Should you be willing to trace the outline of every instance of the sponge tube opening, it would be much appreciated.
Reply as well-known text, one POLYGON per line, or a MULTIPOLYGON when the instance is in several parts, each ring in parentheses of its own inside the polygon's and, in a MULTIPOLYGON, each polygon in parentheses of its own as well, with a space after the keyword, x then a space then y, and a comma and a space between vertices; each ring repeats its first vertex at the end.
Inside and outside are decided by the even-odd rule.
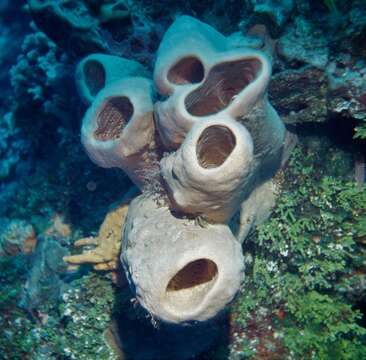
POLYGON ((206 258, 202 258, 193 261, 184 266, 182 269, 177 272, 169 282, 166 289, 166 300, 168 305, 172 308, 180 312, 193 311, 199 306, 215 284, 218 277, 218 268, 215 262, 206 258))
POLYGON ((112 97, 108 99, 103 103, 102 107, 97 116, 97 128, 94 132, 94 136, 96 140, 102 141, 115 140, 119 138, 124 128, 128 122, 131 118, 133 114, 134 109, 132 104, 128 98, 124 96, 118 97, 112 97))
POLYGON ((188 112, 194 116, 206 116, 214 114, 226 108, 235 98, 238 94, 257 78, 262 65, 261 61, 255 57, 245 59, 220 63, 211 69, 205 81, 200 87, 189 94, 185 100, 185 105, 188 112))
POLYGON ((204 77, 204 67, 201 61, 197 58, 192 56, 188 56, 181 59, 172 67, 170 69, 167 76, 169 81, 174 84, 180 85, 187 84, 193 84, 198 83, 202 81, 204 77))
POLYGON ((96 96, 101 89, 105 87, 106 77, 106 73, 103 65, 99 61, 93 60, 88 60, 84 65, 83 69, 86 85, 89 91, 92 96, 96 96))
POLYGON ((218 167, 223 164, 228 157, 229 157, 236 145, 236 139, 232 131, 228 127, 219 125, 210 126, 203 130, 197 142, 196 149, 196 155, 200 166, 206 169, 218 167))

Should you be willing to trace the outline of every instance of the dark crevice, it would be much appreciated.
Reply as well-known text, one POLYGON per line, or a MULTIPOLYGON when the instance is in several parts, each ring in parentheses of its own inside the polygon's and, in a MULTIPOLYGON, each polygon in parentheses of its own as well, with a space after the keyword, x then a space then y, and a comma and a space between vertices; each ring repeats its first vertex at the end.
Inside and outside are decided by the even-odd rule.
POLYGON ((99 61, 94 60, 90 60, 85 63, 83 70, 84 72, 85 81, 91 95, 94 96, 103 88, 105 87, 106 75, 104 67, 99 61))
POLYGON ((208 259, 199 259, 189 263, 176 273, 169 283, 167 287, 167 291, 169 292, 192 288, 199 285, 210 282, 212 280, 217 276, 218 270, 217 265, 212 261, 208 259))
POLYGON ((122 96, 120 97, 113 97, 106 100, 97 116, 97 128, 94 133, 94 136, 97 140, 102 141, 114 140, 120 137, 121 134, 128 121, 129 121, 133 114, 133 105, 127 97, 122 96))
POLYGON ((250 59, 246 59, 226 62, 218 64, 211 69, 205 81, 200 87, 189 94, 185 100, 185 105, 189 113, 195 116, 207 116, 218 112, 226 108, 235 98, 238 94, 257 78, 262 65, 260 61, 254 57, 250 59))
POLYGON ((197 142, 196 151, 197 158, 200 166, 206 169, 218 167, 224 163, 231 153, 235 147, 236 143, 236 139, 234 135, 230 129, 224 126, 218 125, 214 125, 205 129, 201 134, 197 142))
POLYGON ((198 83, 202 81, 204 77, 204 67, 202 63, 198 58, 192 56, 190 57, 186 57, 178 61, 169 71, 167 76, 169 81, 173 83, 178 85, 189 84, 193 84, 198 83))

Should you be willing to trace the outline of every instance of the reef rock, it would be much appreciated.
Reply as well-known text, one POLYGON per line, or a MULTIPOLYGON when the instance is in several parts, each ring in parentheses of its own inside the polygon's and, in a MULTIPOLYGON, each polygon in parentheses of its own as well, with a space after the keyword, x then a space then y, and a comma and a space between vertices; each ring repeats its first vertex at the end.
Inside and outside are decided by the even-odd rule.
POLYGON ((29 0, 28 3, 30 12, 38 28, 48 35, 51 39, 68 53, 78 56, 86 55, 92 52, 106 52, 106 47, 98 30, 98 21, 90 15, 89 10, 83 2, 75 0, 71 1, 51 0, 44 1, 38 0, 29 0))
POLYGON ((313 66, 307 66, 297 70, 288 70, 280 72, 274 75, 269 87, 269 97, 272 102, 286 124, 313 122, 323 122, 327 120, 328 111, 327 106, 327 101, 328 83, 326 74, 321 70, 313 66))
POLYGON ((366 74, 364 61, 362 60, 355 62, 350 59, 346 60, 339 55, 336 61, 332 62, 323 70, 310 65, 302 67, 296 70, 290 70, 282 71, 274 75, 273 79, 269 87, 269 98, 276 108, 286 124, 297 124, 313 122, 324 122, 329 120, 331 114, 338 114, 348 118, 360 119, 361 120, 366 117, 366 74))
POLYGON ((9 84, 9 70, 18 54, 19 48, 21 45, 25 34, 29 29, 29 20, 26 12, 23 7, 24 0, 1 0, 0 5, 1 22, 0 25, 0 62, 1 65, 0 70, 0 85, 2 96, 0 102, 2 108, 6 103, 7 96, 11 95, 9 84))
POLYGON ((283 30, 285 25, 291 14, 294 9, 295 1, 293 0, 251 0, 247 2, 247 10, 249 14, 248 18, 244 20, 244 24, 242 22, 241 26, 242 28, 245 23, 246 30, 255 25, 260 24, 265 25, 267 29, 269 29, 270 33, 273 38, 278 38, 281 34, 283 30))
POLYGON ((328 68, 329 88, 329 92, 328 97, 329 101, 328 106, 330 112, 360 120, 366 120, 366 62, 362 59, 355 63, 346 57, 341 61, 331 63, 328 68))
POLYGON ((0 256, 12 256, 20 253, 27 254, 31 253, 36 246, 37 242, 35 231, 32 225, 23 220, 17 219, 0 218, 0 256))
POLYGON ((54 307, 67 285, 64 279, 67 271, 67 266, 63 261, 63 257, 68 254, 67 244, 61 237, 49 236, 39 236, 36 248, 30 262, 30 268, 20 301, 20 305, 24 308, 30 311, 44 309, 48 309, 54 307))
POLYGON ((152 60, 151 52, 155 50, 161 26, 152 26, 150 19, 145 16, 145 7, 136 5, 132 2, 116 0, 106 1, 89 1, 73 0, 69 1, 57 0, 28 0, 29 11, 37 27, 43 32, 72 58, 83 56, 93 53, 102 53, 120 55, 134 58, 148 65, 152 60))
POLYGON ((329 58, 329 53, 328 42, 322 31, 313 24, 305 19, 298 17, 292 26, 287 28, 287 31, 279 40, 277 48, 279 56, 291 67, 302 65, 312 65, 316 67, 324 69, 328 62, 329 58))

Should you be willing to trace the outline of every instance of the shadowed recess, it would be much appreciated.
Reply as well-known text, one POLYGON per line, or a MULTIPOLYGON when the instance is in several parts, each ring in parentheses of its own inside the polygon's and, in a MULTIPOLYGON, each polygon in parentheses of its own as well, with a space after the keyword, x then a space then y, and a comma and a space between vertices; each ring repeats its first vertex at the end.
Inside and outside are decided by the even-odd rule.
POLYGON ((128 121, 130 120, 133 114, 133 106, 129 99, 124 96, 119 97, 113 97, 106 100, 102 106, 101 110, 97 116, 97 128, 94 133, 94 137, 98 140, 103 141, 114 140, 118 138, 121 134, 128 121))
POLYGON ((183 268, 179 271, 176 274, 169 282, 167 287, 167 291, 177 291, 190 288, 209 282, 216 276, 218 271, 217 266, 214 262, 208 259, 199 259, 189 263, 183 268))
POLYGON ((166 304, 175 311, 181 312, 190 311, 195 311, 202 302, 213 287, 218 277, 218 266, 212 261, 205 258, 199 259, 189 263, 179 271, 175 275, 170 281, 166 289, 166 304))
POLYGON ((238 94, 257 78, 261 65, 261 60, 254 58, 221 63, 213 67, 210 71, 205 81, 202 85, 187 96, 185 100, 185 105, 188 112, 195 116, 205 116, 214 114, 226 108, 235 98, 238 94))
POLYGON ((105 87, 106 75, 105 70, 102 64, 99 62, 95 60, 90 60, 85 63, 84 67, 83 67, 86 84, 89 90, 91 95, 94 96, 103 88, 105 87))
POLYGON ((203 65, 200 60, 195 57, 185 57, 177 62, 169 71, 167 76, 169 81, 175 84, 181 85, 184 84, 191 84, 198 83, 202 81, 204 77, 204 69, 203 65))
POLYGON ((234 135, 230 129, 224 126, 218 125, 214 125, 205 129, 201 134, 197 142, 196 149, 196 155, 200 166, 207 169, 217 167, 223 164, 229 156, 235 147, 236 143, 236 139, 234 135))

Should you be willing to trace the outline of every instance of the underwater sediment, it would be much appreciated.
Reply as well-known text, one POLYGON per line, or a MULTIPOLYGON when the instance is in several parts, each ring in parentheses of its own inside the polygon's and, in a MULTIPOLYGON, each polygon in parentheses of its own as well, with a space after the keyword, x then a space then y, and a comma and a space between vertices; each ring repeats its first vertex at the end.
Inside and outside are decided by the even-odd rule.
POLYGON ((0 2, 1 35, 0 170, 0 357, 6 359, 145 359, 361 359, 366 357, 365 285, 366 281, 366 198, 365 175, 366 137, 366 5, 364 1, 204 1, 84 0, 18 0, 0 2))

